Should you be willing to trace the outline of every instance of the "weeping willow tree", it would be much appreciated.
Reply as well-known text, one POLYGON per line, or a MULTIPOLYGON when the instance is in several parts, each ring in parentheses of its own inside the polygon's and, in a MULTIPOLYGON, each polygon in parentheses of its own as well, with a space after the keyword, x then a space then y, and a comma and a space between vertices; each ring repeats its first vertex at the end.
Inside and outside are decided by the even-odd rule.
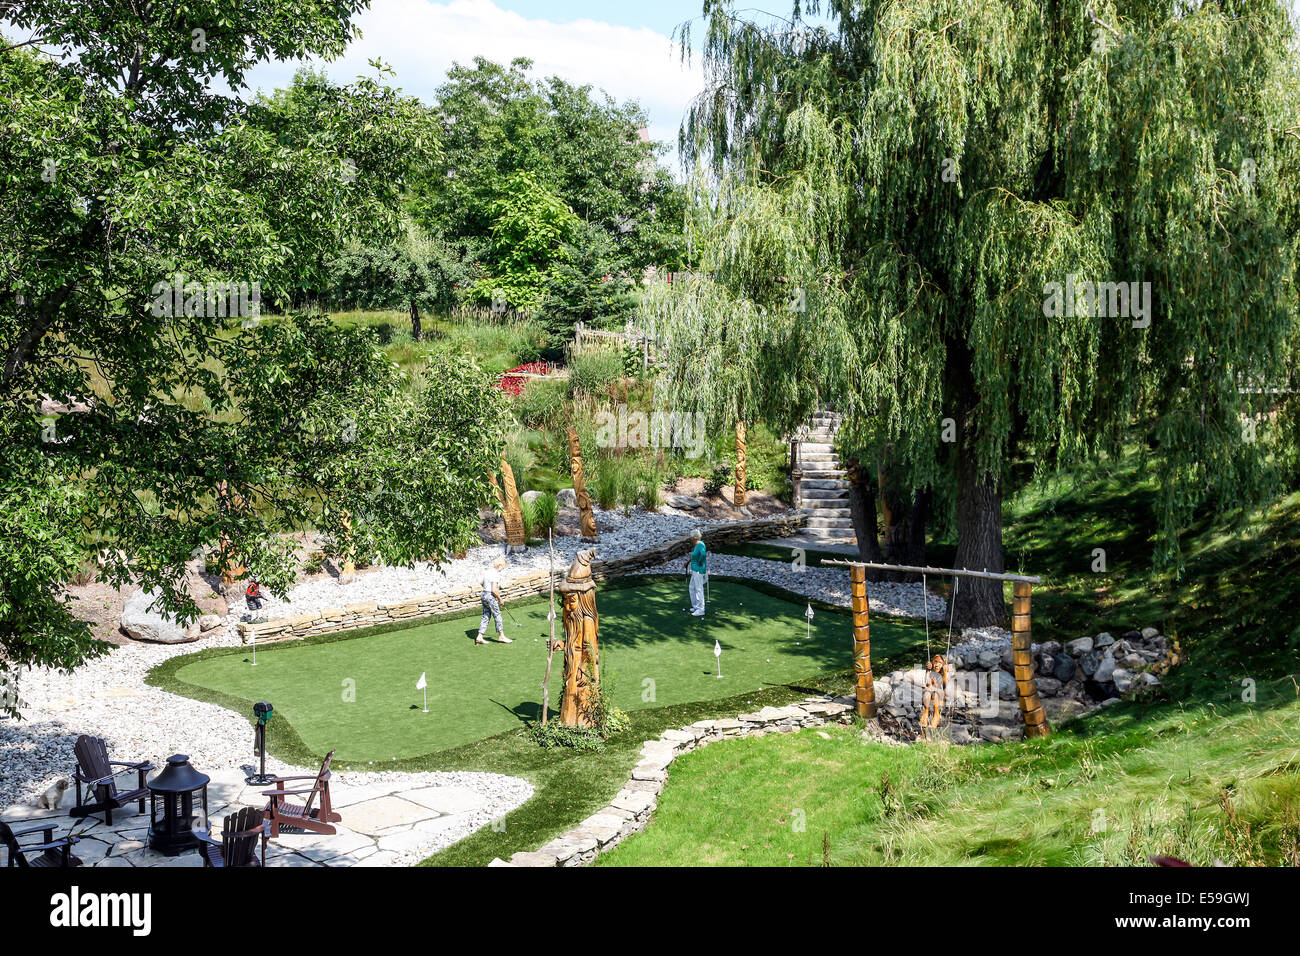
MULTIPOLYGON (((1160 476, 1158 566, 1177 568, 1179 534, 1200 507, 1238 508, 1268 490, 1277 429, 1257 414, 1268 393, 1241 385, 1282 379, 1294 313, 1298 76, 1295 32, 1280 0, 1208 3, 969 0, 840 1, 797 3, 790 18, 757 22, 721 0, 706 0, 702 46, 707 85, 682 126, 683 154, 710 175, 696 190, 690 239, 702 275, 692 283, 647 298, 647 318, 669 345, 668 393, 722 418, 742 411, 796 419, 821 399, 845 412, 849 441, 890 450, 892 465, 914 490, 954 487, 958 566, 1003 571, 1002 502, 1018 460, 1049 469, 1119 451, 1134 440, 1160 476)), ((963 624, 997 624, 1004 613, 998 584, 965 583, 954 610, 963 624)))

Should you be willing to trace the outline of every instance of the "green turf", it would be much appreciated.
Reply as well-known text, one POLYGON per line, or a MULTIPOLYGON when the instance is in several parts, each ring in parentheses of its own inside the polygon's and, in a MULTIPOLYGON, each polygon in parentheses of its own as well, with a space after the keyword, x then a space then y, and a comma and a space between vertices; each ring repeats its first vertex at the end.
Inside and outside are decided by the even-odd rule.
MULTIPOLYGON (((478 618, 463 617, 350 640, 268 648, 258 653, 255 668, 249 654, 215 656, 179 666, 174 675, 180 681, 236 698, 272 701, 278 718, 290 722, 308 748, 318 754, 334 749, 341 764, 401 760, 453 748, 516 728, 540 715, 540 684, 546 664, 547 602, 510 605, 520 628, 505 620, 513 645, 474 645, 478 618), (428 673, 428 714, 415 684, 421 672, 428 673)), ((684 612, 685 586, 680 578, 666 577, 633 587, 603 590, 599 596, 602 678, 612 686, 616 704, 629 711, 724 698, 849 666, 851 640, 844 616, 814 618, 813 640, 805 640, 804 606, 733 582, 714 581, 709 616, 697 620, 684 612), (716 678, 715 641, 722 647, 722 679, 716 678)), ((872 623, 873 651, 881 656, 914 644, 916 629, 881 617, 872 623)), ((563 660, 557 653, 552 670, 552 711, 558 706, 563 660)))

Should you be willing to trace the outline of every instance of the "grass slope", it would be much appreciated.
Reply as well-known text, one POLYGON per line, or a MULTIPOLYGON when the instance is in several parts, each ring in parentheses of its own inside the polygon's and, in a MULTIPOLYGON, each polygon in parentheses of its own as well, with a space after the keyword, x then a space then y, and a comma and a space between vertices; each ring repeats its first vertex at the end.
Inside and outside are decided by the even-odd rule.
POLYGON ((1175 855, 1200 865, 1300 864, 1300 704, 1291 701, 1275 706, 1239 707, 1230 713, 1127 706, 1113 708, 1046 740, 988 747, 892 746, 864 741, 852 727, 711 745, 677 760, 650 826, 598 860, 605 866, 820 865, 825 855, 832 865, 1145 865, 1151 855, 1175 855))

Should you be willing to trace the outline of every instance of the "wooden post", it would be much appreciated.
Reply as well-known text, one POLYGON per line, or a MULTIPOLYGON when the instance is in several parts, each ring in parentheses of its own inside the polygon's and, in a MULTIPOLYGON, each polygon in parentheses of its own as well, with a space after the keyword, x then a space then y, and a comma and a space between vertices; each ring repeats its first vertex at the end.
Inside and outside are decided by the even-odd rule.
POLYGON ((592 509, 591 499, 586 487, 579 436, 574 428, 570 427, 568 432, 571 472, 577 504, 580 512, 581 535, 584 541, 593 542, 598 540, 597 530, 592 509))
POLYGON ((1020 708, 1025 721, 1024 734, 1026 738, 1046 736, 1050 733, 1050 726, 1037 689, 1031 646, 1031 583, 1016 580, 1013 585, 1013 606, 1012 625, 1013 647, 1013 675, 1016 681, 1020 708))
POLYGON ((733 500, 735 508, 744 508, 746 503, 747 463, 746 440, 746 427, 743 420, 737 420, 735 427, 735 449, 736 453, 735 482, 733 500))
POLYGON ((592 726, 591 703, 599 684, 598 616, 596 606, 595 583, 591 574, 591 560, 595 550, 579 551, 566 578, 559 586, 562 596, 565 634, 564 653, 564 687, 560 711, 561 724, 567 726, 592 726))
POLYGON ((869 605, 866 589, 865 569, 857 565, 850 565, 851 602, 853 615, 853 628, 854 650, 853 665, 856 683, 856 711, 858 715, 869 719, 875 717, 877 712, 870 658, 869 605))
POLYGON ((507 544, 510 549, 525 549, 527 543, 521 508, 512 468, 506 460, 502 458, 501 465, 504 487, 502 499, 504 506, 504 516, 507 544))

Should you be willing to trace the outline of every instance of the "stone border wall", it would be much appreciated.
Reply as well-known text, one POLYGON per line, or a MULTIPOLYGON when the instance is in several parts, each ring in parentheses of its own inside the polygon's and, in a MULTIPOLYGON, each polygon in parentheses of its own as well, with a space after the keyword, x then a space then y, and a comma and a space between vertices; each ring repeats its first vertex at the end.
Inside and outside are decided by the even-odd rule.
MULTIPOLYGON (((463 587, 391 603, 357 603, 300 616, 279 618, 260 623, 239 623, 238 628, 242 642, 269 643, 440 615, 480 606, 479 587, 463 587)), ((712 548, 749 540, 788 536, 800 529, 808 516, 802 512, 797 511, 770 518, 739 521, 702 528, 704 540, 712 548)), ((689 535, 667 540, 657 547, 620 558, 592 561, 592 574, 598 580, 634 573, 687 555, 693 546, 689 535)), ((502 595, 506 600, 549 593, 550 580, 548 572, 535 572, 501 582, 502 595)))
POLYGON ((508 863, 499 859, 493 860, 489 866, 566 867, 585 865, 629 836, 644 829, 657 805, 658 798, 666 782, 668 767, 677 756, 718 740, 789 732, 830 723, 850 723, 853 717, 852 698, 810 697, 799 703, 782 707, 765 707, 756 713, 744 714, 735 719, 701 720, 683 728, 666 730, 658 739, 643 742, 640 761, 609 805, 535 851, 515 853, 508 863))

